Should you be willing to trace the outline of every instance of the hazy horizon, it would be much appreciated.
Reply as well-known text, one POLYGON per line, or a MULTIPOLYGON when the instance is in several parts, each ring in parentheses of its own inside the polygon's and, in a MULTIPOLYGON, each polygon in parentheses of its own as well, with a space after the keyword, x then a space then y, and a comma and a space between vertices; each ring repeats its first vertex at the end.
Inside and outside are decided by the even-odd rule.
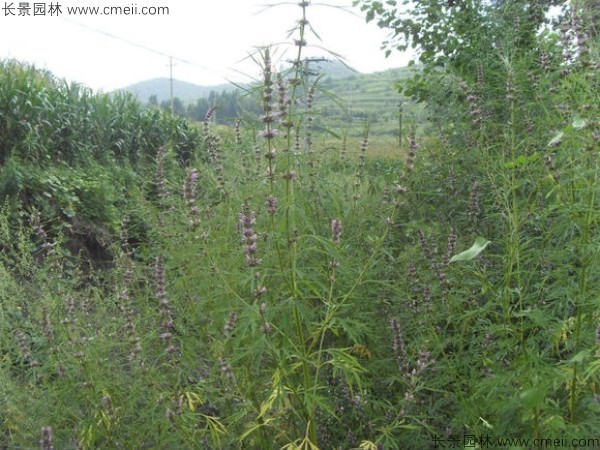
MULTIPOLYGON (((170 76, 169 58, 173 58, 173 78, 203 86, 223 84, 229 81, 248 82, 259 75, 260 69, 250 56, 260 46, 274 45, 274 62, 276 66, 294 57, 295 47, 289 43, 293 36, 288 36, 288 31, 296 25, 302 11, 298 4, 289 2, 268 6, 246 0, 221 0, 208 5, 203 2, 190 3, 185 0, 161 0, 168 9, 168 15, 103 15, 102 10, 108 3, 93 3, 101 9, 97 15, 75 14, 73 8, 89 7, 93 4, 79 0, 60 1, 61 11, 52 16, 20 15, 19 7, 15 5, 13 15, 0 16, 0 58, 23 61, 48 70, 58 77, 84 84, 95 90, 109 91, 125 87, 140 81, 170 76)), ((386 31, 367 23, 358 9, 351 7, 351 0, 330 0, 327 4, 313 2, 307 9, 307 19, 320 38, 308 32, 305 56, 326 55, 343 57, 345 63, 362 73, 370 73, 406 65, 409 56, 397 53, 386 59, 380 47, 387 35, 386 31)), ((136 11, 144 7, 160 7, 154 2, 141 1, 121 6, 136 11)))

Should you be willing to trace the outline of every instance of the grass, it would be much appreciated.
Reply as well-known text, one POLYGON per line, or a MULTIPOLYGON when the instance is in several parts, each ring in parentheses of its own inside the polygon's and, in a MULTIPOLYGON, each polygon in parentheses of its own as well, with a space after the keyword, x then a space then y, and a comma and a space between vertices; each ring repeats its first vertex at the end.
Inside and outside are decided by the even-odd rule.
MULTIPOLYGON (((598 103, 597 68, 575 65, 568 77, 560 76, 560 63, 550 72, 538 70, 532 54, 510 63, 485 90, 481 106, 492 115, 475 123, 459 80, 440 79, 454 101, 443 111, 446 122, 407 127, 400 147, 394 136, 380 137, 365 125, 348 134, 346 143, 315 129, 319 98, 305 102, 300 72, 289 74, 282 85, 270 65, 268 48, 257 57, 264 78, 258 93, 265 114, 234 129, 214 125, 210 115, 198 131, 184 120, 143 108, 127 98, 113 100, 59 84, 51 75, 12 63, 2 65, 2 98, 24 106, 46 102, 46 107, 28 110, 30 129, 3 104, 0 134, 15 144, 4 147, 0 181, 4 201, 0 214, 0 382, 1 448, 147 448, 426 449, 474 438, 484 445, 528 448, 535 439, 558 438, 596 449, 600 387, 598 326, 598 103), (72 125, 67 147, 59 145, 65 137, 26 131, 66 120, 65 110, 72 125), (504 87, 507 79, 521 80, 516 101, 506 101, 504 87), (538 90, 526 90, 526 74, 533 70, 538 78, 538 90)), ((474 89, 477 81, 465 79, 466 87, 474 89)))

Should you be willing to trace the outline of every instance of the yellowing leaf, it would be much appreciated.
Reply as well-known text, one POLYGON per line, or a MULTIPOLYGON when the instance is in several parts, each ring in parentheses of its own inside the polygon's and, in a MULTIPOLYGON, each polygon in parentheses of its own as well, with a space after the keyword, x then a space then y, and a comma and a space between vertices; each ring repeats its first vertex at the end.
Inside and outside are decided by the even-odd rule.
POLYGON ((191 411, 195 411, 197 406, 197 405, 202 404, 204 400, 203 399, 198 393, 194 392, 187 391, 184 393, 184 397, 186 398, 189 408, 191 411))
POLYGON ((368 347, 364 345, 359 344, 355 344, 351 349, 351 353, 355 354, 361 357, 371 358, 372 355, 368 347))
POLYGON ((367 440, 363 440, 360 444, 359 447, 360 449, 367 450, 377 450, 377 446, 376 444, 372 442, 367 440))

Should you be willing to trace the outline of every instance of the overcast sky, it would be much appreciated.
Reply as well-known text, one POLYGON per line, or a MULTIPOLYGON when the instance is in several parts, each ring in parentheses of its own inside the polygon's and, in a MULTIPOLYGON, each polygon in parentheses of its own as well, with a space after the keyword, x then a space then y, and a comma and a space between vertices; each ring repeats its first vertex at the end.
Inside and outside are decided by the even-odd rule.
MULTIPOLYGON (((0 58, 12 58, 31 62, 69 80, 81 82, 93 88, 107 91, 150 78, 169 76, 169 56, 176 58, 173 73, 174 78, 204 85, 220 84, 227 80, 246 81, 258 75, 259 69, 247 59, 256 46, 286 41, 288 32, 300 19, 301 9, 295 0, 265 9, 271 3, 252 0, 50 0, 46 2, 46 15, 33 16, 33 4, 41 1, 30 1, 30 16, 19 16, 19 0, 12 0, 14 16, 5 8, 10 1, 0 3, 0 58), (68 14, 67 8, 76 6, 116 6, 137 8, 167 6, 169 15, 98 15, 68 14), (50 17, 48 10, 50 3, 59 4, 61 13, 50 17)), ((323 41, 309 34, 306 39, 309 45, 316 45, 344 56, 348 64, 361 72, 372 72, 405 65, 409 58, 397 53, 386 59, 379 46, 388 33, 373 24, 366 24, 360 10, 351 7, 351 0, 326 0, 322 3, 313 0, 306 17, 323 41)), ((281 61, 292 57, 292 47, 281 45, 278 54, 281 61)), ((312 56, 328 54, 322 48, 308 48, 308 54, 312 56)))

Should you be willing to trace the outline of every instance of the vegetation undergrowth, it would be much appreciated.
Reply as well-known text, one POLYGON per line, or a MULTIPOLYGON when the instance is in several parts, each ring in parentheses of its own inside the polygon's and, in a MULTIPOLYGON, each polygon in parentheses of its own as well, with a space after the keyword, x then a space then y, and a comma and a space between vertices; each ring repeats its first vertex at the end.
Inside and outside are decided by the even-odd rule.
MULTIPOLYGON (((215 127, 211 108, 202 124, 193 124, 153 108, 145 109, 129 97, 97 95, 54 79, 50 74, 8 61, 1 66, 0 268, 0 404, 2 448, 146 448, 425 449, 448 446, 529 448, 535 439, 565 439, 584 448, 598 448, 597 424, 600 407, 600 319, 598 311, 598 142, 600 138, 597 34, 578 35, 588 17, 576 1, 562 12, 562 31, 538 32, 519 4, 505 4, 501 9, 442 11, 455 20, 454 35, 470 31, 460 27, 465 16, 486 22, 489 33, 471 40, 462 53, 434 40, 423 58, 424 70, 399 86, 424 103, 430 122, 409 124, 401 155, 371 158, 369 124, 352 133, 362 135, 361 147, 349 150, 343 134, 337 145, 314 129, 319 79, 304 74, 303 51, 311 37, 308 19, 312 4, 303 1, 293 46, 295 63, 285 74, 273 70, 279 48, 262 48, 253 55, 261 70, 261 82, 247 92, 263 106, 259 117, 238 121, 233 129, 215 127)), ((379 2, 361 1, 368 17, 381 16, 381 25, 401 29, 379 2)))

